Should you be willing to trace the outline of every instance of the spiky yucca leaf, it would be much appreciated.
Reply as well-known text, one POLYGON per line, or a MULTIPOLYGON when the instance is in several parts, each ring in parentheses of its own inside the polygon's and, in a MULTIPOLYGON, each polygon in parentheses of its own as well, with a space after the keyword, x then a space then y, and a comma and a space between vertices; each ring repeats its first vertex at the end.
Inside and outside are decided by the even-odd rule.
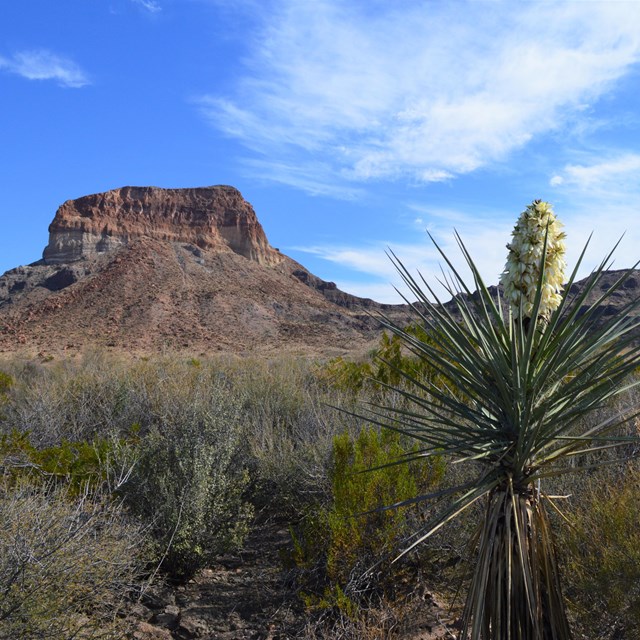
MULTIPOLYGON (((614 437, 611 431, 638 414, 634 407, 591 427, 582 419, 637 382, 628 379, 640 362, 640 351, 634 345, 634 331, 640 324, 634 313, 640 309, 640 299, 632 301, 614 316, 603 318, 599 309, 623 284, 629 272, 624 273, 590 305, 586 301, 598 289, 613 250, 591 274, 579 295, 570 294, 585 248, 554 311, 539 293, 531 303, 530 314, 519 313, 520 321, 504 310, 501 300, 490 293, 459 236, 455 236, 474 280, 471 290, 445 254, 435 243, 452 274, 441 283, 452 297, 457 313, 450 312, 427 281, 413 277, 394 254, 390 255, 415 301, 409 304, 434 341, 423 341, 385 317, 381 320, 417 357, 427 359, 440 376, 438 386, 398 370, 409 384, 396 389, 407 401, 400 406, 368 405, 367 420, 412 437, 421 444, 421 451, 398 462, 435 454, 479 462, 482 472, 474 482, 389 507, 454 496, 440 514, 417 533, 406 553, 479 500, 485 501, 485 516, 478 533, 476 562, 462 621, 461 640, 565 640, 571 636, 564 609, 556 565, 554 545, 545 510, 546 497, 539 489, 539 479, 568 472, 568 466, 560 464, 567 458, 628 444, 630 438, 614 437), (537 319, 544 303, 544 323, 524 322, 525 314, 537 319)), ((545 237, 538 286, 542 290, 547 244, 545 237)), ((579 458, 570 468, 573 472, 584 467, 579 458)))

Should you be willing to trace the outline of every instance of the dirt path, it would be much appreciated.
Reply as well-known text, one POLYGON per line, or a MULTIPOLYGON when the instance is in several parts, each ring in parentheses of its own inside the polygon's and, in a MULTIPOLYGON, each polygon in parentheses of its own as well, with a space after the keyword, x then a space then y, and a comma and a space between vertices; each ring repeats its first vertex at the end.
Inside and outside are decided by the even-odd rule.
POLYGON ((143 619, 134 635, 135 640, 177 639, 182 640, 200 639, 223 640, 288 640, 295 637, 285 630, 295 628, 305 614, 294 595, 285 588, 280 555, 291 544, 288 530, 271 523, 254 526, 243 549, 239 554, 222 556, 211 568, 203 570, 197 577, 186 585, 171 589, 167 587, 153 589, 142 605, 137 605, 133 615, 143 619))
MULTIPOLYGON (((204 570, 186 585, 174 588, 158 587, 150 590, 143 602, 135 605, 131 614, 137 621, 137 629, 133 636, 134 640, 292 640, 305 637, 303 630, 307 616, 295 594, 286 586, 282 566, 281 554, 290 548, 291 540, 288 530, 275 523, 255 525, 242 551, 238 554, 221 556, 213 567, 204 570)), ((412 630, 402 636, 408 640, 450 640, 454 637, 444 623, 448 619, 447 612, 438 599, 425 590, 419 610, 412 612, 412 630)))

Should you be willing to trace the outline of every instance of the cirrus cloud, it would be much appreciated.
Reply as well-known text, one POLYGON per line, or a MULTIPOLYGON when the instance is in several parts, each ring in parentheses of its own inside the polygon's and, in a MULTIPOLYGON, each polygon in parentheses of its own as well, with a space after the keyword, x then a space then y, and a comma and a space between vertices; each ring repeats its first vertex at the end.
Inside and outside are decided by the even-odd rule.
POLYGON ((349 5, 333 0, 302 3, 291 0, 275 0, 265 9, 262 29, 249 56, 234 95, 207 94, 199 104, 211 124, 245 146, 253 158, 260 157, 295 168, 291 182, 294 187, 305 170, 312 177, 314 164, 330 165, 329 181, 347 183, 407 178, 419 183, 443 181, 507 159, 510 153, 549 132, 557 132, 574 122, 640 59, 640 3, 511 3, 498 2, 422 3, 418 6, 355 2, 349 5))
POLYGON ((8 58, 0 55, 0 70, 4 70, 30 80, 55 80, 60 86, 72 88, 80 88, 90 83, 88 76, 74 61, 44 49, 18 51, 8 58))
POLYGON ((640 154, 625 152, 616 156, 603 159, 599 158, 588 164, 569 164, 551 178, 550 185, 555 187, 564 186, 578 187, 584 189, 593 189, 606 187, 615 188, 629 184, 637 185, 637 177, 640 172, 640 154))
POLYGON ((132 0, 133 3, 139 6, 145 10, 151 13, 157 13, 163 10, 161 6, 156 0, 132 0))

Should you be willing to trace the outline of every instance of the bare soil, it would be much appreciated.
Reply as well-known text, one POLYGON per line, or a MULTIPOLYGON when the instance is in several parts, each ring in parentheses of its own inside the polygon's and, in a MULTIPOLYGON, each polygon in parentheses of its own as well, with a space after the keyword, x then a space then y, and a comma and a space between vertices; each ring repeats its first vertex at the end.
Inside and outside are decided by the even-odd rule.
MULTIPOLYGON (((285 640, 335 637, 320 634, 314 627, 311 615, 306 612, 282 563, 282 555, 290 549, 291 539, 288 530, 280 523, 269 522, 255 525, 241 552, 219 557, 215 564, 201 572, 187 584, 178 586, 164 585, 152 587, 139 602, 132 606, 129 614, 137 628, 132 637, 136 640, 285 640)), ((454 638, 452 616, 437 596, 422 587, 422 594, 414 601, 409 622, 401 625, 405 631, 380 635, 374 631, 368 638, 405 638, 409 640, 441 640, 454 638)))

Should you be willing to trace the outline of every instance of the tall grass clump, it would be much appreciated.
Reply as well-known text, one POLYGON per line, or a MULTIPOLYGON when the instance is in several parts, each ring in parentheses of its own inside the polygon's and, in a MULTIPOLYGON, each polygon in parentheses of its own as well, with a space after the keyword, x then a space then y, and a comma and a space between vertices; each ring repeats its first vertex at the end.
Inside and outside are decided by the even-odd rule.
POLYGON ((252 501, 260 512, 268 517, 295 521, 304 515, 310 507, 324 502, 330 494, 329 468, 334 435, 350 426, 336 423, 333 405, 353 407, 353 399, 349 393, 325 383, 321 365, 302 359, 287 358, 239 363, 226 369, 235 388, 241 391, 243 430, 251 479, 252 501))
POLYGON ((581 293, 570 295, 584 250, 563 291, 564 236, 549 204, 535 200, 521 215, 515 228, 503 279, 505 310, 500 293, 490 293, 459 236, 458 242, 474 281, 471 289, 445 254, 437 247, 452 273, 443 283, 453 302, 445 307, 427 281, 415 279, 395 256, 391 256, 416 302, 410 303, 416 317, 435 341, 425 341, 385 318, 382 322, 418 357, 428 361, 439 372, 439 385, 399 370, 407 384, 397 387, 407 405, 369 404, 368 420, 416 440, 420 450, 398 461, 406 464, 435 455, 459 461, 473 461, 479 471, 473 480, 397 503, 398 507, 418 500, 446 500, 441 512, 418 530, 408 552, 465 511, 481 504, 482 514, 472 545, 476 553, 459 636, 460 640, 564 640, 572 637, 566 614, 548 509, 556 510, 556 500, 544 491, 547 480, 597 464, 597 454, 628 444, 630 438, 614 435, 613 430, 636 415, 635 407, 627 407, 608 419, 590 424, 583 419, 636 383, 628 378, 640 364, 640 352, 634 345, 633 331, 639 324, 634 314, 640 306, 640 299, 628 303, 614 317, 600 314, 600 306, 619 290, 629 273, 621 274, 610 287, 600 285, 611 254, 591 273, 581 293))

